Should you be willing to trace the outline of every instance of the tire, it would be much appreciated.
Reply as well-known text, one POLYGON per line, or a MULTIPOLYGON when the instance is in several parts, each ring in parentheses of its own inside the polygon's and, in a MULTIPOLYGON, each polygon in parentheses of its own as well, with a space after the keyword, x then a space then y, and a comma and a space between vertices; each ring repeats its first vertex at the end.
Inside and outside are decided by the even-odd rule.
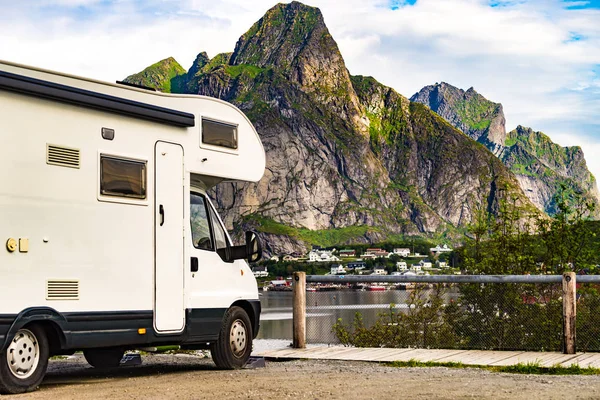
POLYGON ((0 394, 16 394, 29 392, 35 390, 42 381, 45 375, 48 364, 49 354, 49 343, 44 329, 41 326, 34 325, 20 329, 9 342, 7 349, 0 353, 0 394))
POLYGON ((238 369, 243 367, 247 362, 250 356, 252 349, 253 332, 250 320, 246 312, 240 307, 234 306, 229 309, 224 317, 222 326, 217 341, 211 344, 210 349, 213 360, 218 368, 223 369, 238 369))
POLYGON ((91 349, 84 350, 84 356, 86 360, 92 367, 100 369, 110 368, 114 368, 119 367, 121 361, 125 352, 123 349, 117 348, 97 348, 91 349))

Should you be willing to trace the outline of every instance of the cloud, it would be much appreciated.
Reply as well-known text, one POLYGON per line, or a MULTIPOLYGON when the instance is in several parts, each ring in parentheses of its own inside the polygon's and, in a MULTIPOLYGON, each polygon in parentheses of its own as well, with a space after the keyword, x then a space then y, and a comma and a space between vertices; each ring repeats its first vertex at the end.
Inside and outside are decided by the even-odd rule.
MULTIPOLYGON (((369 74, 408 97, 425 85, 444 81, 463 88, 473 87, 489 99, 503 103, 509 130, 519 124, 542 130, 551 137, 565 138, 568 132, 586 148, 595 149, 600 142, 600 126, 597 121, 600 110, 600 4, 597 0, 579 2, 552 0, 346 0, 342 2, 323 0, 307 0, 307 4, 320 7, 330 31, 338 43, 351 74, 369 74)), ((23 0, 4 4, 0 16, 0 58, 110 81, 120 79, 168 56, 173 56, 187 69, 199 51, 206 51, 212 56, 220 52, 232 51, 238 38, 277 1, 263 0, 249 2, 245 0, 23 0)), ((600 166, 593 165, 594 173, 600 176, 600 166)))

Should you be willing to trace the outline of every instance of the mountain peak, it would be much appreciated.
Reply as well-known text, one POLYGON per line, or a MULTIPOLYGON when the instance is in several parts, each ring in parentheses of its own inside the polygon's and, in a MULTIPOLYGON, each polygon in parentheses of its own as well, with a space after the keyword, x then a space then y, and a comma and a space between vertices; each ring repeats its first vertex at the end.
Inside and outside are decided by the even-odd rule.
POLYGON ((502 150, 506 136, 505 121, 502 105, 488 100, 471 87, 466 91, 445 82, 438 84, 426 86, 411 97, 411 101, 424 104, 473 139, 482 143, 496 155, 502 150))
POLYGON ((278 4, 267 11, 265 15, 250 28, 238 41, 230 62, 234 65, 241 64, 251 64, 261 67, 276 66, 287 70, 313 40, 329 34, 326 27, 320 10, 295 1, 288 4, 278 4))
POLYGON ((273 7, 240 38, 229 61, 229 65, 240 65, 245 64, 267 69, 271 68, 282 74, 289 82, 300 87, 304 92, 311 95, 317 102, 333 109, 334 113, 346 117, 361 131, 366 134, 368 123, 354 90, 344 61, 336 42, 329 33, 320 10, 295 1, 287 4, 279 4, 273 7))
POLYGON ((182 78, 186 73, 185 69, 172 57, 168 57, 148 67, 139 73, 128 76, 124 81, 125 82, 154 88, 163 92, 179 92, 184 80, 182 78))

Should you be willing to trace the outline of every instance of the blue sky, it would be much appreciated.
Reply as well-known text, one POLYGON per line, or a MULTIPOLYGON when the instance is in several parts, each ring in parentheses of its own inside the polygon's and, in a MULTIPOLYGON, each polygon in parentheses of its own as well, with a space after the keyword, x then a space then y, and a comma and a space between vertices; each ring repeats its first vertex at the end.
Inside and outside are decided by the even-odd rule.
MULTIPOLYGON (((487 98, 503 104, 509 130, 520 124, 543 131, 561 145, 582 145, 591 171, 600 178, 600 127, 600 0, 580 1, 574 0, 306 0, 307 4, 320 8, 352 74, 370 75, 409 97, 423 86, 443 81, 465 89, 472 86, 487 98)), ((2 2, 0 6, 0 59, 23 63, 109 81, 119 80, 161 59, 173 56, 187 69, 199 51, 207 51, 210 56, 233 50, 237 39, 277 1, 270 0, 86 0, 21 0, 17 2, 2 2)))

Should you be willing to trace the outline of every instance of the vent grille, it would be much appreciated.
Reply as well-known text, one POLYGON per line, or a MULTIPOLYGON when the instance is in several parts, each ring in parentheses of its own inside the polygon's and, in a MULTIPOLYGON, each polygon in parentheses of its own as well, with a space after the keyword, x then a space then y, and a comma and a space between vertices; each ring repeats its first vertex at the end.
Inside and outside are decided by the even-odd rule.
POLYGON ((79 300, 79 280, 47 280, 47 287, 46 300, 79 300))
POLYGON ((80 168, 80 150, 78 149, 64 147, 55 145, 47 144, 47 164, 67 167, 74 168, 80 168))

